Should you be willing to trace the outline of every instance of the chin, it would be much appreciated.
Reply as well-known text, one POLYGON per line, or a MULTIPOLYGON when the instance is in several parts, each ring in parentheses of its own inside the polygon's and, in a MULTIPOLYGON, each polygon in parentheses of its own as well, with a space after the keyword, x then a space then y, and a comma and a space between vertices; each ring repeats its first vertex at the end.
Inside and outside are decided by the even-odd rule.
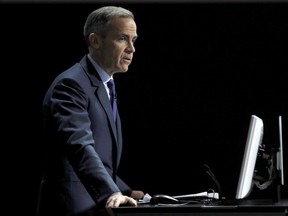
POLYGON ((127 72, 129 68, 128 65, 127 67, 123 67, 121 68, 121 72, 127 72))

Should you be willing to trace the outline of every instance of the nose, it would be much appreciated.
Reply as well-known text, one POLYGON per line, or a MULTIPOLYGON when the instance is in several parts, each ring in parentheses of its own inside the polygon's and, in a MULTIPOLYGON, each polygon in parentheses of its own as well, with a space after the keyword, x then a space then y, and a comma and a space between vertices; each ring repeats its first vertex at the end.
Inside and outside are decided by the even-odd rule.
POLYGON ((131 40, 128 44, 127 48, 125 49, 130 53, 134 53, 136 50, 134 44, 133 40, 132 42, 131 40))

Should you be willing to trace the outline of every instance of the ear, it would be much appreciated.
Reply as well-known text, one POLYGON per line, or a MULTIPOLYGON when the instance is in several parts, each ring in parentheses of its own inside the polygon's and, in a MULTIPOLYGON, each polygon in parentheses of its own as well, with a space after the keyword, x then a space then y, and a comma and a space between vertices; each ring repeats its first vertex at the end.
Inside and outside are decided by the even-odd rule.
POLYGON ((90 47, 91 46, 94 48, 99 48, 101 40, 100 36, 95 33, 91 33, 89 36, 90 47))

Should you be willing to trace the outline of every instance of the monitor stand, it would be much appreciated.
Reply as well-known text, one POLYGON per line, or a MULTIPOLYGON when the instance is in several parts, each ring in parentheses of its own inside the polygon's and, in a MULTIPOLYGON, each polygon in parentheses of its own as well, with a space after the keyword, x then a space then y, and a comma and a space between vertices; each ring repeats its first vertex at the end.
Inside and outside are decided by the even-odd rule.
POLYGON ((273 203, 274 202, 276 203, 281 201, 281 190, 282 186, 281 175, 281 171, 277 165, 278 163, 279 165, 279 157, 280 153, 279 148, 273 148, 271 151, 272 158, 273 162, 273 172, 275 173, 275 177, 272 183, 273 203))

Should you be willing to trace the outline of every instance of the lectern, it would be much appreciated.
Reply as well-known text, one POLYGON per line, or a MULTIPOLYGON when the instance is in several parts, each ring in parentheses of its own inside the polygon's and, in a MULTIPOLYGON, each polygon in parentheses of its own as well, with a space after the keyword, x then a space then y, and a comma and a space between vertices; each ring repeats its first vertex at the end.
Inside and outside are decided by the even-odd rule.
POLYGON ((152 205, 146 204, 140 205, 136 207, 125 206, 117 208, 111 209, 111 214, 115 216, 288 216, 288 200, 283 200, 276 203, 272 201, 268 200, 244 200, 238 204, 232 204, 226 203, 214 205, 212 204, 184 204, 162 205, 152 205))

